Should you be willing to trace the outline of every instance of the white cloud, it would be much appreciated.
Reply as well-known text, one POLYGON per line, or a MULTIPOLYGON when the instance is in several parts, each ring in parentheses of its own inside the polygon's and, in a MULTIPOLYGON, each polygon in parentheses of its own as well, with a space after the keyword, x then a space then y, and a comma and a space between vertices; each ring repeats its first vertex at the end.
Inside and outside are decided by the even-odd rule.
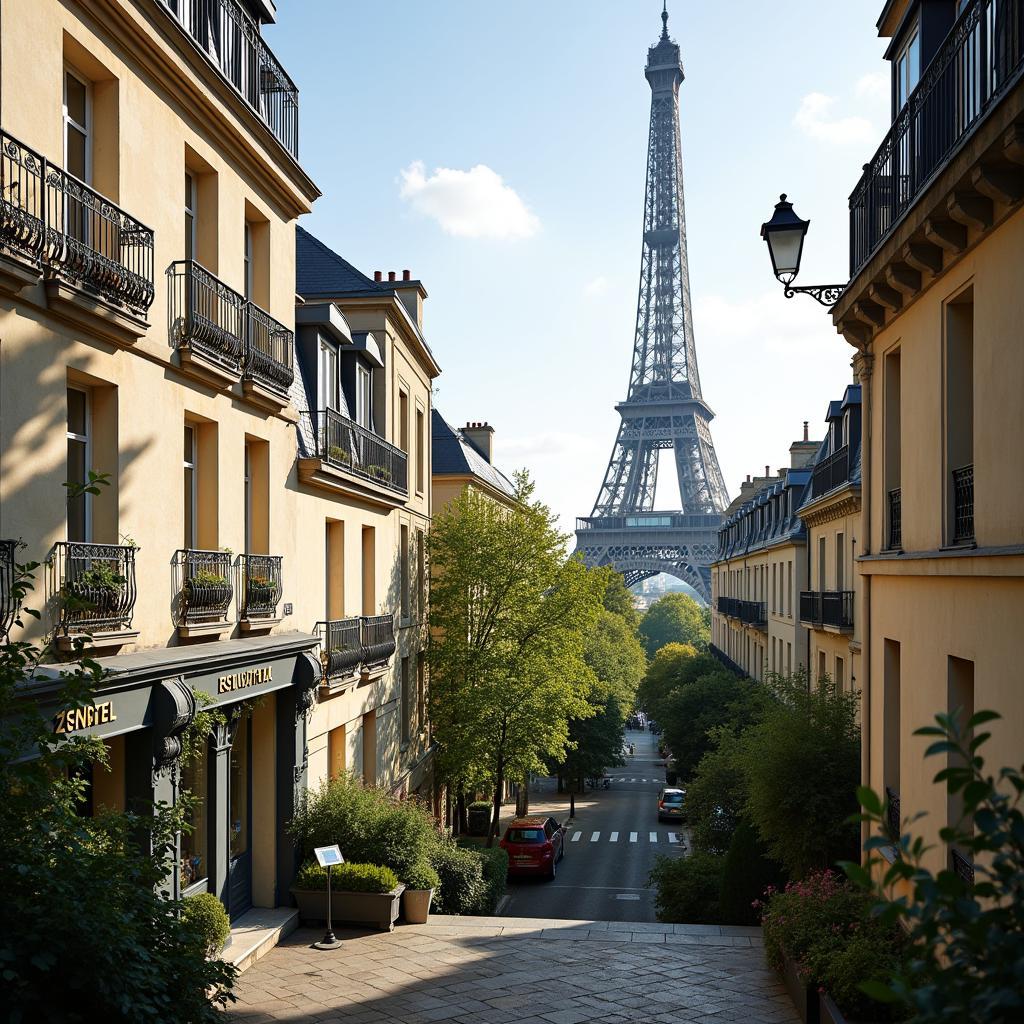
POLYGON ((602 275, 594 278, 585 284, 583 290, 585 295, 591 297, 597 296, 604 293, 607 289, 609 284, 608 279, 602 275))
POLYGON ((822 308, 805 297, 786 300, 779 289, 764 292, 736 301, 714 294, 697 296, 694 312, 695 329, 698 339, 698 359, 706 346, 705 340, 713 337, 715 347, 736 347, 744 350, 748 358, 758 350, 765 354, 811 357, 821 353, 823 347, 841 342, 834 327, 822 308))
POLYGON ((832 111, 837 99, 819 92, 813 92, 804 96, 793 120, 793 124, 811 138, 834 145, 856 144, 860 145, 869 144, 876 134, 874 127, 869 119, 860 115, 834 116, 832 111))
POLYGON ((865 99, 876 104, 883 104, 888 107, 891 97, 891 85, 890 72, 886 69, 865 74, 859 79, 855 87, 855 93, 858 98, 865 99))
POLYGON ((516 239, 534 236, 540 228, 540 222, 513 188, 505 183, 501 175, 485 165, 479 164, 467 171, 448 168, 436 168, 428 178, 423 161, 415 161, 401 172, 400 196, 419 213, 436 221, 448 235, 466 238, 516 239))

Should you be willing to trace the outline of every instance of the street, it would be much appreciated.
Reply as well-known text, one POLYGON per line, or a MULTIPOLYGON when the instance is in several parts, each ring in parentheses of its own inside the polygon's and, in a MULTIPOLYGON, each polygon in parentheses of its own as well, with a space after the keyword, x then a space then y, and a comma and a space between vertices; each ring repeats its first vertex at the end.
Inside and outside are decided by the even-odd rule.
MULTIPOLYGON (((530 878, 510 880, 508 892, 511 898, 502 911, 506 917, 655 922, 653 891, 647 887, 647 877, 657 855, 683 856, 687 841, 682 828, 656 821, 656 797, 665 780, 664 769, 657 755, 656 737, 647 732, 626 732, 626 742, 634 744, 635 754, 627 757, 626 767, 610 770, 611 789, 589 790, 576 798, 576 817, 566 833, 566 856, 557 866, 557 877, 552 881, 530 878)), ((559 822, 568 820, 569 795, 556 793, 554 780, 546 780, 531 792, 531 813, 551 813, 559 822)))

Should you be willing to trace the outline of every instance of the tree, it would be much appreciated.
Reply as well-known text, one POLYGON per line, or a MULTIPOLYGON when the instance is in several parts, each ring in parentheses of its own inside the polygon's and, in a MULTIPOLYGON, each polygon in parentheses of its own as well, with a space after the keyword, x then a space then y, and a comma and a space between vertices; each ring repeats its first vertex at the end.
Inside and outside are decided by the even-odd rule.
POLYGON ((603 600, 604 608, 622 618, 633 632, 637 631, 640 621, 640 615, 636 608, 631 591, 627 588, 621 575, 617 572, 611 572, 608 576, 608 581, 603 600))
MULTIPOLYGON (((57 736, 27 692, 35 685, 45 650, 23 642, 0 644, 0 859, 4 865, 4 893, 0 905, 0 962, 8 1021, 204 1022, 221 1019, 220 1008, 230 1000, 235 969, 220 960, 206 960, 205 939, 193 922, 180 918, 181 904, 168 899, 161 889, 174 865, 170 855, 182 823, 181 810, 162 806, 88 817, 80 815, 88 775, 108 768, 104 745, 99 740, 78 736, 57 736)), ((89 707, 105 676, 97 663, 83 657, 77 665, 62 671, 56 707, 69 710, 89 707)), ((12 589, 19 615, 39 615, 22 605, 38 565, 19 566, 12 589)))
POLYGON ((698 676, 721 668, 720 664, 708 655, 701 655, 691 644, 669 643, 659 649, 649 663, 644 677, 638 689, 637 704, 657 720, 661 704, 676 687, 682 683, 691 681, 698 676))
POLYGON ((641 620, 639 631, 647 649, 648 656, 653 657, 660 648, 670 643, 690 644, 700 650, 706 650, 710 641, 709 622, 701 605, 690 596, 680 593, 669 593, 651 605, 641 620))
POLYGON ((700 760, 688 783, 686 793, 686 808, 694 848, 718 855, 724 855, 729 849, 734 830, 742 819, 747 799, 747 782, 743 767, 742 737, 732 728, 722 726, 709 730, 710 747, 700 760))
POLYGON ((579 559, 566 557, 567 537, 557 531, 551 511, 533 497, 534 487, 525 473, 516 476, 516 503, 509 509, 468 488, 435 517, 429 539, 433 571, 430 618, 432 632, 430 714, 440 751, 438 766, 442 776, 458 787, 489 785, 493 791, 493 817, 488 844, 496 830, 505 780, 523 780, 547 761, 563 758, 571 720, 593 713, 587 698, 595 678, 584 657, 585 646, 599 612, 607 584, 607 573, 589 571, 579 559))
POLYGON ((617 697, 611 693, 603 700, 590 703, 594 714, 584 718, 575 718, 570 722, 568 750, 560 768, 562 774, 569 778, 600 777, 606 768, 620 766, 625 764, 622 754, 624 739, 624 718, 622 709, 617 697))
POLYGON ((769 854, 798 879, 815 868, 828 868, 841 858, 850 858, 857 850, 857 827, 850 820, 858 808, 854 793, 860 777, 860 731, 857 722, 858 694, 842 691, 826 675, 811 689, 803 672, 789 677, 769 676, 768 686, 776 698, 765 705, 760 722, 750 727, 744 735, 743 765, 748 787, 747 813, 767 845, 769 854))
POLYGON ((624 717, 632 707, 646 668, 646 658, 635 629, 630 627, 628 620, 615 613, 602 609, 599 613, 587 641, 584 656, 596 679, 595 692, 599 698, 613 693, 616 697, 624 717))

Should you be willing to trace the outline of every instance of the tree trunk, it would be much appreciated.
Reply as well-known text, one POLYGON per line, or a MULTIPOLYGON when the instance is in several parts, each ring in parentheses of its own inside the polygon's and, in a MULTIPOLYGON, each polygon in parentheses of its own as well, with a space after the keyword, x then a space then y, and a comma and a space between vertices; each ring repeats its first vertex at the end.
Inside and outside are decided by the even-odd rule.
POLYGON ((564 792, 564 781, 563 776, 560 771, 557 776, 557 792, 560 794, 564 792))
POLYGON ((458 835, 465 834, 467 830, 467 811, 465 798, 465 794, 460 785, 457 796, 456 805, 456 819, 457 817, 455 832, 458 835))
POLYGON ((517 788, 516 815, 520 817, 525 816, 529 813, 529 782, 527 780, 519 784, 517 788))
POLYGON ((504 765, 499 761, 498 769, 496 774, 493 803, 493 812, 491 825, 488 831, 486 846, 489 848, 493 846, 493 841, 495 836, 498 832, 500 820, 500 813, 504 782, 504 765))

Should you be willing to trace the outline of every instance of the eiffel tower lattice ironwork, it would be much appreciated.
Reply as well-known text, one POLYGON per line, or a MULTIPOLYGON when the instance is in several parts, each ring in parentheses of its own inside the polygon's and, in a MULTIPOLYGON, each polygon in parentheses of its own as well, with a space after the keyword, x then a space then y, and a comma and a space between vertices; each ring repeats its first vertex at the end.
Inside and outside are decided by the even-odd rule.
POLYGON ((692 585, 708 602, 710 598, 710 564, 714 560, 721 514, 729 501, 708 424, 714 414, 702 397, 693 333, 689 287, 679 119, 679 88, 684 78, 679 46, 668 36, 668 10, 663 10, 661 39, 649 50, 645 74, 652 91, 642 257, 634 351, 627 399, 616 407, 622 418, 617 438, 592 515, 577 521, 577 549, 591 565, 613 564, 629 585, 664 571, 692 585), (656 513, 654 507, 660 450, 673 448, 682 510, 656 513))

